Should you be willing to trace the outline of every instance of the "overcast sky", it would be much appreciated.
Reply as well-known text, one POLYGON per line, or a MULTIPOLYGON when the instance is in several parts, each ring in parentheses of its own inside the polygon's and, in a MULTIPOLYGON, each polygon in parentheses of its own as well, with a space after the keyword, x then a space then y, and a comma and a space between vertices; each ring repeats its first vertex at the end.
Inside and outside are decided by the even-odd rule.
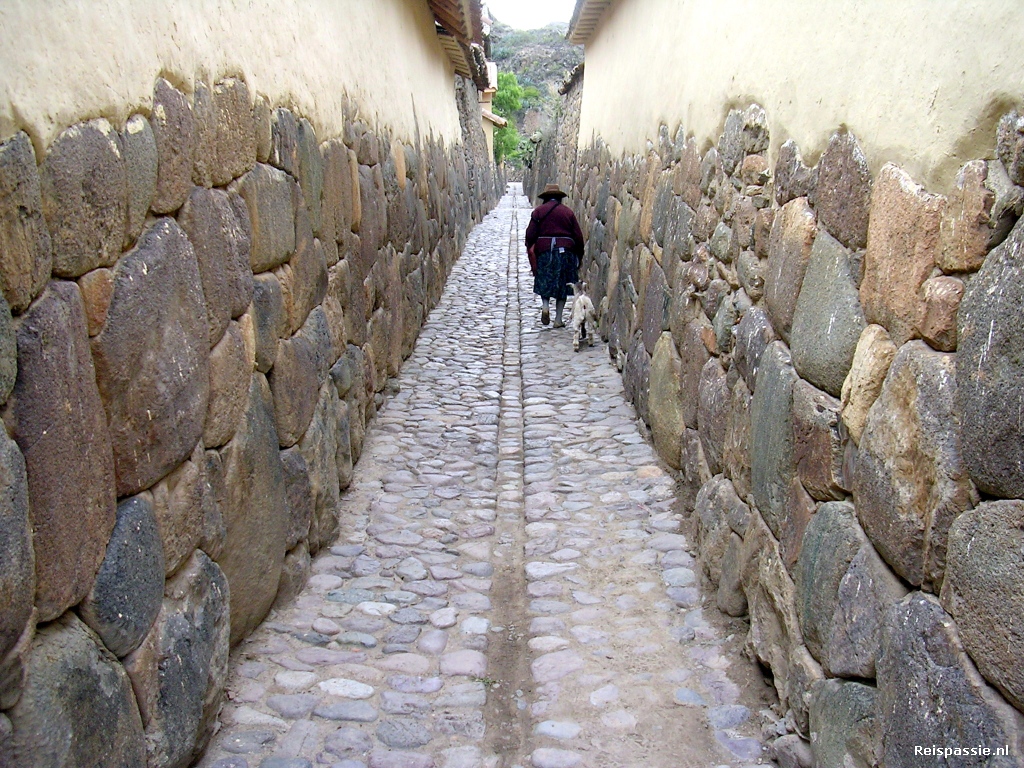
POLYGON ((530 29, 542 27, 553 22, 570 22, 575 4, 575 0, 484 0, 484 4, 488 6, 492 16, 511 27, 521 29, 530 29))

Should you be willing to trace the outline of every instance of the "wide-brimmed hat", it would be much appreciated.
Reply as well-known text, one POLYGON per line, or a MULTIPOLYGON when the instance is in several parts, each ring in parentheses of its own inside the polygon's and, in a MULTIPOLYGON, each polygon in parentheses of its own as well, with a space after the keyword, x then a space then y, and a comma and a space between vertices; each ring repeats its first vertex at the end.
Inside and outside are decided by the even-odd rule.
POLYGON ((542 192, 538 196, 539 199, 564 198, 569 195, 561 190, 557 184, 548 184, 542 192))

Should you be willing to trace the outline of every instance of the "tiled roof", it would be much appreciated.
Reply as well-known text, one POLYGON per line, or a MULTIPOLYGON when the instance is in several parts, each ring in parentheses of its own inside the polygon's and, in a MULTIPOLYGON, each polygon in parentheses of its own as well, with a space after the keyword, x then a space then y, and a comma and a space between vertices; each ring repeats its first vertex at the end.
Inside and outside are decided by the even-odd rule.
POLYGON ((577 0, 566 38, 573 44, 584 45, 589 42, 602 15, 616 0, 577 0))

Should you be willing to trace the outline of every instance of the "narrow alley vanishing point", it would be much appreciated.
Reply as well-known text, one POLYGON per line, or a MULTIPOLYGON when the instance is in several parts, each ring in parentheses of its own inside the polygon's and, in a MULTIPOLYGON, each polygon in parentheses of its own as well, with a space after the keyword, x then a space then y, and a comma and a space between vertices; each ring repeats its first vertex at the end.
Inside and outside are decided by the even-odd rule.
POLYGON ((353 485, 342 500, 340 540, 314 562, 310 583, 293 604, 277 612, 234 651, 222 726, 200 765, 204 768, 297 768, 326 764, 336 768, 613 767, 747 766, 761 762, 761 727, 769 727, 765 686, 750 661, 738 654, 745 636, 741 623, 702 607, 699 576, 675 507, 674 482, 646 442, 602 343, 572 354, 570 329, 542 328, 521 241, 531 208, 515 183, 497 207, 472 233, 444 293, 369 434, 353 485))

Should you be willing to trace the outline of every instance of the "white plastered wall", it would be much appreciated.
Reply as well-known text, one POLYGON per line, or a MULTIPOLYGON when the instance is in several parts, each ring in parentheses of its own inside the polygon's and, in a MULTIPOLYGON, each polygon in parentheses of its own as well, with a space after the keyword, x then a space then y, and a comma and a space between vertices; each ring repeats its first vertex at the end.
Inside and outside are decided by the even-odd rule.
POLYGON ((793 137, 809 163, 815 162, 833 132, 844 124, 857 136, 874 170, 888 160, 901 164, 922 183, 939 191, 948 187, 962 162, 993 154, 996 121, 1008 108, 1024 99, 1024 21, 1019 0, 654 0, 617 0, 605 14, 586 48, 585 83, 581 116, 580 145, 600 135, 614 154, 640 152, 664 122, 674 131, 679 124, 705 148, 720 135, 728 109, 756 101, 766 109, 772 134, 771 159, 782 142, 793 137))
POLYGON ((339 134, 343 125, 342 93, 349 93, 365 119, 388 127, 401 139, 432 135, 451 141, 461 137, 451 65, 435 36, 433 16, 424 0, 3 0, 0 4, 0 140, 26 129, 40 151, 66 126, 101 115, 120 126, 133 111, 149 112, 155 79, 162 75, 189 92, 197 76, 214 80, 231 75, 245 79, 252 94, 263 93, 273 106, 289 106, 311 121, 321 139, 339 134))

